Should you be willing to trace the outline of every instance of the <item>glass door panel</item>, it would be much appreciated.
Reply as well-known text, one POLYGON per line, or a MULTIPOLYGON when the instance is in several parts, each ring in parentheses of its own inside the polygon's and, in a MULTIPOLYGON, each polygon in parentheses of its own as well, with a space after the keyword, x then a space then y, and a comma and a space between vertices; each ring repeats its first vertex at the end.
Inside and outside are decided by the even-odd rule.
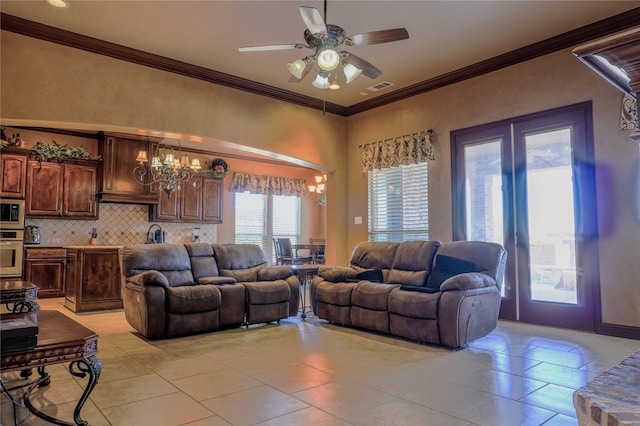
POLYGON ((537 134, 529 134, 525 136, 526 153, 527 211, 528 225, 530 269, 529 289, 531 300, 577 304, 577 276, 576 263, 572 157, 571 156, 571 128, 565 128, 537 134))
POLYGON ((504 240, 503 227, 504 229, 503 216, 501 162, 501 140, 464 146, 466 225, 468 240, 488 241, 503 244, 504 240))

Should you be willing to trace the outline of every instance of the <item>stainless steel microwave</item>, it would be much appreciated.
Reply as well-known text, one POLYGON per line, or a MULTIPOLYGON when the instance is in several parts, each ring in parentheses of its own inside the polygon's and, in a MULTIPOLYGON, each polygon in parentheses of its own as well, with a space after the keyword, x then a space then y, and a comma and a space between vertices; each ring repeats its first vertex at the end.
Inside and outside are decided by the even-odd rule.
POLYGON ((3 199, 0 202, 0 229, 23 229, 25 221, 25 200, 3 199))

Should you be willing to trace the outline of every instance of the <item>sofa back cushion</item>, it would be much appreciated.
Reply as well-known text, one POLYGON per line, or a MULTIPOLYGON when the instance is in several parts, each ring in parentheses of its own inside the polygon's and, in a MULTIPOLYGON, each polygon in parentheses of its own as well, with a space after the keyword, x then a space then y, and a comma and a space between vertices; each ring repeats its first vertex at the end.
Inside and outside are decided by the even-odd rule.
POLYGON ((197 281, 201 278, 208 277, 215 277, 219 276, 219 270, 214 255, 213 247, 209 244, 205 243, 192 243, 184 245, 190 257, 192 273, 195 280, 197 281))
POLYGON ((350 266, 358 272, 367 270, 382 269, 383 281, 386 282, 388 273, 392 265, 395 253, 400 243, 388 242, 360 242, 354 249, 351 256, 350 266))
POLYGON ((252 282, 258 280, 258 270, 267 265, 267 260, 262 250, 258 245, 252 244, 214 244, 212 246, 220 275, 234 278, 239 282, 252 282))
POLYGON ((506 262, 507 254, 502 245, 496 243, 479 241, 456 241, 452 242, 444 242, 438 249, 436 253, 465 260, 474 263, 475 271, 488 275, 494 279, 499 289, 501 288, 504 272, 506 262))
POLYGON ((122 254, 122 273, 125 278, 151 270, 156 270, 163 274, 171 287, 183 285, 194 285, 194 278, 191 271, 191 265, 188 253, 183 244, 137 244, 123 247, 122 254))
POLYGON ((407 285, 420 286, 425 286, 432 269, 433 260, 436 252, 441 243, 440 241, 434 240, 432 241, 407 241, 399 244, 394 256, 392 265, 385 282, 407 285))

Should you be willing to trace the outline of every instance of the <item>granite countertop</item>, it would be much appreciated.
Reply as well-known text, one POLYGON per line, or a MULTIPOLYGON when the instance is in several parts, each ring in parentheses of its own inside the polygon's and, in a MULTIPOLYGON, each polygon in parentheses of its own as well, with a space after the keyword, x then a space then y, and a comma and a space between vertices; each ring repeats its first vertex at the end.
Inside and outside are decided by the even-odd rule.
POLYGON ((81 249, 85 250, 90 249, 118 249, 124 247, 123 245, 103 245, 100 244, 96 245, 65 245, 61 246, 64 248, 71 249, 81 249))
POLYGON ((44 249, 51 248, 81 249, 85 250, 90 249, 118 249, 123 247, 123 245, 100 245, 102 244, 94 245, 90 245, 88 244, 84 245, 80 245, 74 244, 76 245, 66 244, 25 244, 24 247, 27 248, 40 248, 44 249))

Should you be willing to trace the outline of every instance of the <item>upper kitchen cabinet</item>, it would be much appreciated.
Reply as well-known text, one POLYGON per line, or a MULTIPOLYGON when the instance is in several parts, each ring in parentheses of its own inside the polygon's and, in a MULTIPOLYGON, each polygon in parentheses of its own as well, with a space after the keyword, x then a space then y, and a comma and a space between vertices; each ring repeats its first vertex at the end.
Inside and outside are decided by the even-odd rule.
MULTIPOLYGON (((158 139, 111 133, 100 133, 99 146, 99 153, 103 159, 102 189, 99 195, 100 201, 105 202, 133 203, 138 204, 154 204, 158 202, 158 194, 156 190, 156 185, 140 184, 134 179, 134 170, 138 165, 136 159, 140 151, 147 151, 147 157, 151 158, 150 153, 157 149, 158 139)), ((148 183, 149 173, 143 177, 144 182, 148 183)))
POLYGON ((150 221, 159 222, 184 222, 217 224, 222 223, 222 195, 221 197, 222 180, 205 176, 198 176, 195 186, 190 182, 185 183, 180 191, 175 191, 169 196, 163 191, 161 191, 158 204, 150 207, 150 221))
POLYGON ((27 167, 26 204, 26 217, 53 218, 98 219, 98 204, 96 199, 98 180, 97 165, 92 164, 61 163, 29 161, 27 167))
POLYGON ((26 174, 28 157, 30 150, 15 148, 10 148, 4 147, 0 153, 0 197, 5 198, 15 198, 24 199, 26 191, 26 174))

